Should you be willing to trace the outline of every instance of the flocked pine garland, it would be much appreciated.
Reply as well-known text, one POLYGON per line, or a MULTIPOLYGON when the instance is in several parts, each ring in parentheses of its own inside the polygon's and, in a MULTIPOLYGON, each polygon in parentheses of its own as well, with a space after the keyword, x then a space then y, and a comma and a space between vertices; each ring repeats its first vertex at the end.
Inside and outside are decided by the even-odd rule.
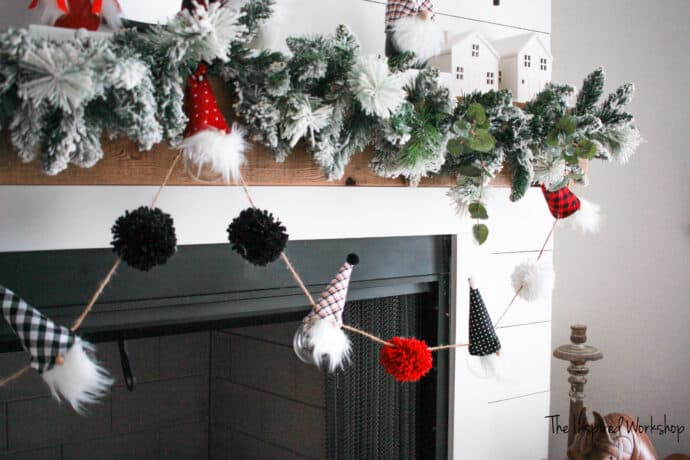
POLYGON ((286 158, 301 140, 329 179, 340 178, 351 157, 372 144, 375 152, 370 167, 375 174, 385 177, 405 177, 413 186, 424 176, 439 174, 457 177, 457 185, 448 193, 461 211, 469 209, 476 219, 486 211, 479 191, 506 166, 512 177, 511 201, 519 200, 531 184, 544 184, 553 191, 570 181, 587 181, 579 159, 627 160, 642 140, 631 115, 624 110, 633 95, 632 84, 623 85, 599 104, 605 79, 601 68, 588 75, 572 109, 565 103, 574 91, 571 86, 550 84, 522 109, 514 106, 507 90, 470 94, 459 102, 451 98, 435 70, 407 71, 414 57, 407 55, 387 64, 385 59, 362 55, 356 38, 346 26, 340 26, 333 35, 288 38, 289 54, 251 48, 251 42, 263 21, 270 17, 273 0, 249 0, 239 11, 216 3, 194 14, 184 11, 166 25, 155 26, 145 32, 121 31, 108 40, 85 37, 62 41, 34 37, 26 31, 8 31, 0 36, 0 128, 8 129, 15 149, 24 162, 40 159, 47 174, 57 174, 72 164, 89 168, 102 158, 101 135, 129 138, 145 151, 161 140, 177 147, 188 121, 183 109, 185 81, 200 61, 213 63, 212 71, 222 76, 237 97, 234 109, 249 131, 251 139, 266 146, 279 162, 286 158), (227 50, 216 49, 228 40, 231 44, 227 50))

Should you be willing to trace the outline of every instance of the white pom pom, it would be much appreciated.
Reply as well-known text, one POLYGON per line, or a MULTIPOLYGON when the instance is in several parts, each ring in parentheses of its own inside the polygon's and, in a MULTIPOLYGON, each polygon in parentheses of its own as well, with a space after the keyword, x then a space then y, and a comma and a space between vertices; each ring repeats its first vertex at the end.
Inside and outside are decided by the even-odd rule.
POLYGON ((94 352, 94 346, 78 338, 76 342, 63 357, 65 362, 61 365, 56 365, 51 369, 42 373, 42 377, 49 387, 53 395, 58 401, 64 398, 73 408, 77 413, 83 413, 83 404, 91 404, 95 403, 106 394, 113 381, 106 370, 97 364, 88 354, 94 352))
POLYGON ((117 0, 104 0, 102 6, 101 13, 112 30, 118 30, 122 27, 121 18, 121 9, 119 4, 117 0))
POLYGON ((348 362, 350 358, 351 344, 348 337, 341 328, 336 325, 334 321, 323 319, 319 319, 310 327, 306 334, 308 343, 312 350, 312 355, 314 362, 318 364, 327 360, 329 370, 331 373, 348 362))
POLYGON ((416 15, 401 18, 396 20, 393 24, 393 39, 397 48, 403 51, 410 51, 415 53, 418 63, 422 64, 432 57, 440 54, 443 41, 443 32, 433 20, 425 20, 416 15))
POLYGON ((601 218, 600 217, 600 207, 598 204, 587 201, 579 197, 580 201, 580 209, 572 215, 566 218, 561 220, 564 224, 573 229, 589 233, 597 233, 600 229, 601 218))
POLYGON ((228 134, 213 128, 208 128, 184 139, 180 146, 183 151, 188 172, 196 179, 200 179, 208 171, 214 176, 220 176, 227 182, 237 182, 241 175, 241 168, 246 160, 244 153, 247 148, 247 143, 244 137, 244 131, 238 124, 233 124, 232 131, 228 134))
POLYGON ((534 301, 551 292, 553 288, 555 276, 553 269, 549 266, 541 264, 536 261, 526 261, 515 267, 512 276, 512 285, 515 291, 518 292, 520 297, 527 301, 534 301))

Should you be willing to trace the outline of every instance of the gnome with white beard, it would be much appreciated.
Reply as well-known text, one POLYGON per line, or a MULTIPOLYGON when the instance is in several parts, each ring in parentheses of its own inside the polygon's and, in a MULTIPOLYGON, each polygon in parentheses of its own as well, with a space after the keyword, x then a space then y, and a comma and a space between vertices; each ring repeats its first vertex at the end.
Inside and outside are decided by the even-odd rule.
POLYGON ((73 333, 70 329, 56 324, 7 288, 0 286, 0 301, 4 317, 17 335, 23 347, 31 356, 30 367, 37 371, 49 387, 55 399, 67 401, 76 412, 83 413, 84 405, 96 403, 106 395, 113 382, 107 371, 96 362, 93 355, 95 350, 94 346, 73 333))
POLYGON ((433 4, 431 0, 388 0, 386 11, 386 57, 391 58, 405 52, 412 52, 416 55, 415 68, 424 68, 427 60, 440 53, 444 34, 434 21, 433 4))

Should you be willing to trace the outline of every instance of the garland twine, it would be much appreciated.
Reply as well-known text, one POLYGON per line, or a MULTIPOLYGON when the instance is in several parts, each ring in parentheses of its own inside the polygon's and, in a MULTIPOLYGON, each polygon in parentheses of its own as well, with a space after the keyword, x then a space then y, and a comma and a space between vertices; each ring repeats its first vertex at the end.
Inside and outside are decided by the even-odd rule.
MULTIPOLYGON (((75 320, 69 330, 73 332, 78 330, 92 310, 94 306, 114 276, 122 261, 122 257, 118 256, 109 270, 107 274, 100 282, 96 290, 92 295, 88 303, 84 308, 82 312, 75 320)), ((154 196, 151 203, 150 208, 154 208, 159 200, 163 190, 167 184, 183 153, 179 152, 175 157, 162 183, 154 196)), ((6 378, 0 380, 0 388, 20 377, 30 369, 30 365, 27 365, 6 378)))
MULTIPOLYGON (((101 281, 80 316, 76 318, 70 329, 73 333, 79 329, 114 276, 122 261, 122 257, 118 256, 105 277, 101 281)), ((285 252, 282 252, 280 257, 296 282, 313 308, 317 307, 315 300, 307 288, 285 252)), ((154 208, 158 201, 182 155, 180 151, 175 157, 162 183, 153 198, 150 207, 154 208)), ((396 346, 391 343, 373 334, 349 325, 343 324, 342 329, 355 333, 384 346, 396 346)), ((19 378, 29 370, 31 366, 27 365, 0 381, 0 388, 19 378)), ((496 329, 518 297, 524 286, 523 284, 516 291, 510 302, 494 325, 496 329)), ((559 219, 555 219, 537 258, 537 262, 541 259, 557 225, 559 219)), ((432 352, 466 347, 470 344, 449 344, 427 348, 432 352)), ((256 209, 256 205, 252 197, 247 184, 242 176, 240 176, 240 184, 250 205, 256 209)))

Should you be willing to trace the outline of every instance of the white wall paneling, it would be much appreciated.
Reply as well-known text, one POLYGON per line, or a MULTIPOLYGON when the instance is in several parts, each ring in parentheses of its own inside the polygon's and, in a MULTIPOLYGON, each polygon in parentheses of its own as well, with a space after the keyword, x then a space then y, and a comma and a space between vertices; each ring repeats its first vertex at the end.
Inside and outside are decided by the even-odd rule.
MULTIPOLYGON (((587 199, 600 204, 605 218, 600 235, 584 235, 570 231, 558 240, 555 261, 558 274, 554 293, 553 342, 555 346, 569 342, 569 325, 577 323, 589 325, 587 341, 603 350, 604 360, 590 364, 585 403, 587 407, 605 413, 617 411, 633 414, 646 424, 653 415, 655 423, 666 415, 669 422, 690 426, 690 335, 687 328, 690 323, 690 278, 688 268, 690 257, 690 169, 688 122, 690 61, 687 57, 690 46, 689 21, 690 3, 686 0, 668 0, 661 2, 614 0, 554 1, 553 53, 558 57, 554 70, 554 80, 579 86, 585 74, 603 64, 607 78, 606 90, 611 91, 624 82, 635 82, 636 94, 630 108, 646 141, 627 165, 597 164, 591 168, 591 185, 582 193, 587 199), (659 69, 663 69, 663 79, 659 80, 659 69)), ((569 387, 566 376, 567 363, 555 359, 552 389, 552 413, 567 414, 569 387)), ((679 443, 674 435, 655 432, 651 437, 660 459, 675 452, 690 453, 690 436, 687 427, 679 443)), ((550 458, 563 458, 567 436, 558 434, 551 437, 550 458)))

